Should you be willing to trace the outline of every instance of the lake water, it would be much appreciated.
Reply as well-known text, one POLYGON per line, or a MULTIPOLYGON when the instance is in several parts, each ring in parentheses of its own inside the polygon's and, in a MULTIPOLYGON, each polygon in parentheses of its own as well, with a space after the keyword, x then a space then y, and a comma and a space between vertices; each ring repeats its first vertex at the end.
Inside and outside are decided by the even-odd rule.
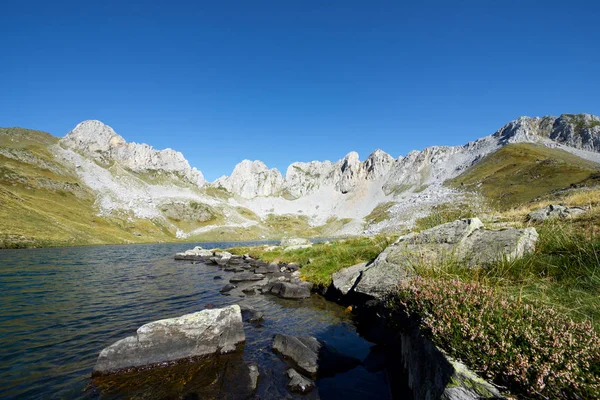
MULTIPOLYGON (((244 323, 246 339, 242 360, 257 362, 261 373, 256 398, 266 399, 295 398, 285 388, 285 363, 270 350, 274 333, 316 336, 346 354, 365 360, 372 345, 358 335, 349 314, 341 307, 315 295, 305 300, 284 300, 268 295, 237 297, 220 295, 219 290, 233 274, 208 265, 173 260, 174 253, 193 247, 190 243, 13 250, 0 250, 0 398, 81 398, 90 399, 108 396, 90 385, 91 372, 100 350, 118 340, 133 334, 138 327, 153 320, 179 316, 212 306, 219 307, 232 304, 250 305, 264 313, 265 322, 260 326, 244 323), (217 274, 224 279, 215 281, 217 274)), ((384 372, 370 373, 360 366, 350 371, 317 381, 317 388, 310 398, 333 399, 385 399, 390 397, 384 372)), ((235 242, 203 244, 205 248, 234 246, 235 242)), ((142 393, 141 398, 171 397, 142 393)), ((215 398, 225 398, 227 387, 215 398)), ((130 397, 122 394, 109 397, 130 397)))

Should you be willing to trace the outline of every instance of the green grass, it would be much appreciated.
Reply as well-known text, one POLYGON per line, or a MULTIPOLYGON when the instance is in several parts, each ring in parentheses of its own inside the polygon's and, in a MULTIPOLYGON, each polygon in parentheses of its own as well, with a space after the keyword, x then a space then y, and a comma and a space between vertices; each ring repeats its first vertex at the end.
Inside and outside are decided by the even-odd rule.
POLYGON ((443 203, 433 207, 430 214, 415 221, 415 228, 419 231, 428 229, 449 222, 464 218, 470 218, 476 216, 474 212, 468 204, 454 203, 443 203))
POLYGON ((535 252, 515 260, 497 262, 485 267, 465 268, 462 264, 451 261, 433 266, 417 266, 418 274, 427 278, 442 279, 459 279, 466 282, 478 282, 487 286, 496 288, 521 300, 550 307, 577 321, 590 321, 600 333, 600 234, 584 230, 578 225, 557 221, 549 221, 537 227, 539 239, 535 252))
POLYGON ((314 244, 311 248, 288 251, 279 248, 272 251, 265 251, 265 247, 233 248, 228 250, 235 254, 248 254, 255 258, 259 258, 267 262, 276 262, 297 263, 302 266, 301 273, 302 278, 317 285, 328 286, 331 282, 331 275, 341 269, 360 263, 372 261, 384 249, 392 242, 393 238, 380 236, 373 238, 357 238, 331 242, 314 244))
POLYGON ((390 218, 389 209, 396 203, 392 202, 386 202, 378 205, 365 217, 365 221, 369 224, 375 224, 381 222, 390 218))
POLYGON ((477 191, 490 201, 491 205, 499 210, 503 210, 523 204, 559 189, 567 188, 571 185, 592 182, 599 177, 600 165, 580 158, 564 151, 534 144, 521 144, 508 145, 488 156, 459 176, 447 182, 450 186, 470 191, 477 191))

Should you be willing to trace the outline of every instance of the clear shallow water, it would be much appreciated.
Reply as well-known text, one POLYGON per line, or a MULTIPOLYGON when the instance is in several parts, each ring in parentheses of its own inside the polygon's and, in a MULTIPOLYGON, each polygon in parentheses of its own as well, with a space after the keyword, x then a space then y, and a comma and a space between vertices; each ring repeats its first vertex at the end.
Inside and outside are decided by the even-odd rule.
MULTIPOLYGON (((245 323, 246 342, 243 359, 258 362, 261 373, 257 395, 261 398, 293 398, 286 392, 284 374, 286 366, 270 349, 273 335, 279 333, 316 336, 347 354, 363 359, 368 355, 371 344, 358 336, 348 314, 339 306, 314 295, 310 299, 299 301, 259 295, 241 298, 221 295, 217 292, 233 274, 211 266, 173 260, 173 253, 194 247, 190 244, 157 244, 153 245, 109 246, 44 249, 0 250, 0 398, 97 398, 98 392, 86 389, 98 354, 103 348, 124 337, 133 334, 138 327, 153 320, 178 316, 203 309, 211 305, 218 307, 233 304, 248 304, 265 314, 265 323, 259 327, 245 323), (224 280, 214 280, 218 274, 224 280)), ((361 366, 353 370, 317 382, 319 396, 323 399, 389 399, 384 373, 369 373, 361 366)), ((213 243, 203 247, 228 247, 234 243, 213 243)))

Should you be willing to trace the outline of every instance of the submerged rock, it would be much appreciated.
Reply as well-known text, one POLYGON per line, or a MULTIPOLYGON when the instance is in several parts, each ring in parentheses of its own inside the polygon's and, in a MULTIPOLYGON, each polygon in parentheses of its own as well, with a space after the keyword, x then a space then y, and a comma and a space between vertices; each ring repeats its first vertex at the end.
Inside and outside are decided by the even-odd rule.
POLYGON ((299 283, 283 282, 275 282, 269 284, 264 288, 268 290, 265 290, 282 298, 293 299, 299 299, 306 298, 310 297, 311 293, 311 285, 307 283, 303 282, 299 283))
POLYGON ((290 380, 287 385, 288 389, 292 392, 303 394, 308 393, 314 389, 315 383, 311 380, 298 373, 298 372, 291 368, 287 370, 286 374, 290 380))
POLYGON ((274 341, 272 347, 274 351, 290 361, 292 365, 304 374, 313 378, 322 377, 333 376, 338 373, 347 371, 359 365, 360 361, 356 358, 344 355, 325 343, 313 337, 298 337, 282 334, 275 334, 274 341))
POLYGON ((205 310, 175 318, 159 320, 140 326, 135 335, 120 340, 101 351, 93 371, 95 375, 115 372, 129 368, 146 366, 193 357, 234 352, 245 339, 241 311, 237 304, 219 309, 205 310))

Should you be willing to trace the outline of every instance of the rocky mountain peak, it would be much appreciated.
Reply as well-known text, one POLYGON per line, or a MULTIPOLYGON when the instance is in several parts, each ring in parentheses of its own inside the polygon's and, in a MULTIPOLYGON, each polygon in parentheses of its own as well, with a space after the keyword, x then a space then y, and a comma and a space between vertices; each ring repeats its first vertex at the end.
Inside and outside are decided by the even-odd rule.
POLYGON ((244 198, 251 198, 259 196, 269 196, 278 194, 282 191, 284 181, 282 175, 276 168, 270 169, 260 160, 252 161, 246 159, 236 165, 231 175, 232 176, 219 178, 215 183, 218 186, 222 187, 231 192, 239 195, 244 198))
POLYGON ((131 171, 138 172, 160 171, 170 173, 182 178, 195 185, 201 186, 206 182, 201 172, 189 165, 183 154, 172 149, 156 150, 146 144, 128 143, 109 126, 97 120, 88 120, 80 123, 59 142, 63 148, 69 149, 86 156, 104 165, 109 165, 115 162, 131 171))

